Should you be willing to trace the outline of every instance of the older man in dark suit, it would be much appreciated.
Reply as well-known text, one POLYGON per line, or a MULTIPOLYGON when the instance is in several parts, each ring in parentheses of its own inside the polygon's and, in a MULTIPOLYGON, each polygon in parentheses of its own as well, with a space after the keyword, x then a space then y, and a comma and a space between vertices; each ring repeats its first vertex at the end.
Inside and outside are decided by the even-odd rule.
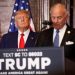
POLYGON ((30 28, 30 15, 28 11, 22 10, 20 10, 16 12, 15 17, 15 24, 18 29, 18 31, 14 32, 10 32, 4 35, 1 40, 1 45, 0 43, 1 48, 20 48, 33 47, 35 46, 36 39, 37 35, 36 37, 37 34, 36 33, 31 31, 30 28))
POLYGON ((36 46, 40 46, 44 47, 45 46, 50 46, 48 47, 52 46, 55 47, 59 47, 64 46, 65 48, 66 56, 68 56, 68 58, 72 51, 73 53, 74 49, 73 49, 75 45, 75 29, 70 27, 70 26, 66 24, 66 22, 68 18, 68 12, 63 4, 59 3, 58 3, 56 4, 52 7, 50 12, 51 16, 51 20, 53 24, 52 24, 51 28, 44 31, 40 33, 40 35, 38 37, 37 41, 36 46))
MULTIPOLYGON (((61 4, 62 3, 58 3, 53 6, 52 7, 50 12, 51 16, 51 20, 53 24, 52 24, 51 28, 44 31, 40 33, 40 35, 38 37, 36 45, 38 47, 44 47, 46 46, 51 47, 49 46, 55 47, 59 47, 64 46, 65 57, 68 59, 75 61, 75 50, 74 52, 75 48, 75 29, 73 28, 72 28, 66 24, 66 22, 68 18, 68 11, 66 9, 65 5, 61 4)), ((70 67, 70 66, 74 66, 70 64, 67 66, 66 64, 67 68, 69 68, 69 70, 67 69, 68 73, 67 75, 69 75, 69 73, 71 73, 75 72, 75 69, 71 68, 70 67), (74 71, 72 72, 68 72, 70 71, 74 71)), ((68 62, 67 63, 68 65, 68 62)))

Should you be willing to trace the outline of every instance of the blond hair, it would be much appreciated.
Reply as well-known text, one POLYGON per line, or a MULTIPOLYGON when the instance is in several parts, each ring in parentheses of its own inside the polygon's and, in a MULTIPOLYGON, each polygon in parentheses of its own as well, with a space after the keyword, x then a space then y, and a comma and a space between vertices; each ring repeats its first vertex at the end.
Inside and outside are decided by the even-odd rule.
POLYGON ((18 10, 15 14, 15 18, 18 14, 25 13, 26 14, 28 18, 30 18, 30 14, 29 11, 23 10, 18 10))

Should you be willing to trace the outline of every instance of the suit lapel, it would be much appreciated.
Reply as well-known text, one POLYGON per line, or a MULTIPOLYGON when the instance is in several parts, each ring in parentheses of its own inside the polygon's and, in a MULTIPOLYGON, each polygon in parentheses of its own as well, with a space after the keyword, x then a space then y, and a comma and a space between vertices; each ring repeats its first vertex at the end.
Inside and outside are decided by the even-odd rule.
POLYGON ((27 41, 25 45, 25 47, 30 47, 34 46, 35 42, 34 43, 35 39, 34 36, 35 38, 34 32, 30 31, 29 35, 27 39, 27 41))
POLYGON ((18 32, 15 32, 13 38, 12 43, 13 41, 13 46, 14 48, 18 48, 18 32))
POLYGON ((65 32, 64 36, 61 43, 61 46, 64 46, 66 41, 68 41, 69 37, 69 33, 67 32, 70 32, 70 28, 68 26, 65 32))
POLYGON ((53 46, 53 28, 46 30, 45 37, 44 35, 45 40, 44 38, 45 43, 44 41, 45 46, 53 46))
POLYGON ((49 35, 45 36, 46 38, 48 36, 48 40, 47 38, 48 42, 47 40, 49 46, 53 46, 53 28, 52 28, 47 32, 48 34, 49 35))

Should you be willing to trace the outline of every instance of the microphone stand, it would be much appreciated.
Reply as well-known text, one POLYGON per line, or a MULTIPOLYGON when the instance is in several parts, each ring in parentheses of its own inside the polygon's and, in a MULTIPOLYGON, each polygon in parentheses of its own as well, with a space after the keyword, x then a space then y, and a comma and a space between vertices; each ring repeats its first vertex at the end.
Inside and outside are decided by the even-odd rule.
POLYGON ((42 22, 43 26, 44 26, 41 30, 43 31, 52 27, 53 27, 52 22, 46 20, 42 22))

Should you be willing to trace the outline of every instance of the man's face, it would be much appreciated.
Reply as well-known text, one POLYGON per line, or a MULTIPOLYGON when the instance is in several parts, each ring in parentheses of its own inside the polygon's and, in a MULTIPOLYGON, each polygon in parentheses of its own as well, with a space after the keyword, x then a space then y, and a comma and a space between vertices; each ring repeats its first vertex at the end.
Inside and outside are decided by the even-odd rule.
POLYGON ((57 29, 61 29, 64 25, 66 23, 67 17, 67 16, 63 9, 57 8, 59 9, 55 8, 57 9, 53 9, 51 13, 51 20, 53 23, 53 27, 57 29))
POLYGON ((24 13, 19 13, 21 14, 17 14, 15 18, 17 18, 15 20, 16 24, 19 29, 28 29, 29 27, 30 21, 28 15, 24 13))

